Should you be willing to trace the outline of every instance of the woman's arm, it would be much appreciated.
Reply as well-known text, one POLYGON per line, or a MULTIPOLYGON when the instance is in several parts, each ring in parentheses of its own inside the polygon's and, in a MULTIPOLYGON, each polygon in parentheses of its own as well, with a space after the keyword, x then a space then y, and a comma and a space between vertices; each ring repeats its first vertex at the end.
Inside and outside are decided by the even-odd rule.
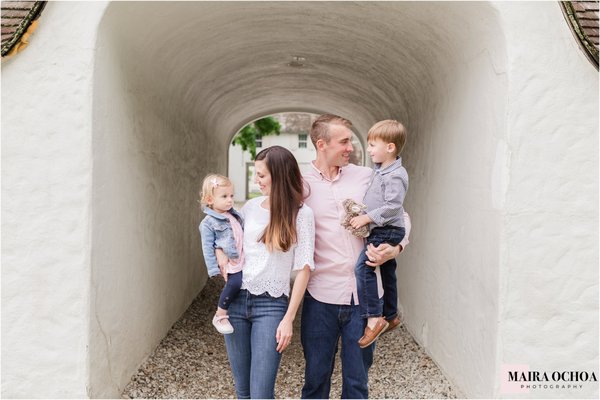
POLYGON ((314 269, 314 252, 315 230, 314 216, 312 210, 307 206, 303 206, 299 212, 296 225, 298 237, 298 244, 294 251, 294 268, 298 273, 295 279, 287 311, 279 325, 276 334, 276 339, 278 344, 277 351, 282 352, 290 344, 293 331, 293 324, 296 314, 305 292, 310 275, 310 271, 314 269))
POLYGON ((276 350, 281 353, 288 347, 291 342, 293 331, 293 324, 296 314, 305 292, 310 275, 310 269, 309 265, 305 265, 303 269, 299 271, 294 282, 290 299, 287 311, 279 325, 276 332, 276 339, 278 344, 276 350))

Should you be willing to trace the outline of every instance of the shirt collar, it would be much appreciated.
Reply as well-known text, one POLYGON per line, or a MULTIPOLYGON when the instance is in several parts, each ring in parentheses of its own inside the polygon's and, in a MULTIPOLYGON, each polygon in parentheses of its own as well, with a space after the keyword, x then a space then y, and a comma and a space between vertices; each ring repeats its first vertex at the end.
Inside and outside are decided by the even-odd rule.
POLYGON ((226 220, 228 219, 227 216, 224 215, 216 212, 211 208, 207 206, 204 206, 203 208, 203 212, 206 214, 218 219, 222 220, 226 220))
POLYGON ((402 167, 402 160, 400 156, 397 156, 395 161, 382 170, 381 169, 381 163, 378 163, 374 165, 374 170, 379 173, 383 175, 391 172, 401 167, 402 167))
POLYGON ((343 170, 346 167, 338 167, 338 173, 334 179, 333 180, 329 179, 326 175, 324 175, 322 171, 316 167, 315 163, 315 159, 310 163, 311 165, 314 173, 321 177, 321 178, 330 182, 333 182, 339 179, 341 175, 343 170))

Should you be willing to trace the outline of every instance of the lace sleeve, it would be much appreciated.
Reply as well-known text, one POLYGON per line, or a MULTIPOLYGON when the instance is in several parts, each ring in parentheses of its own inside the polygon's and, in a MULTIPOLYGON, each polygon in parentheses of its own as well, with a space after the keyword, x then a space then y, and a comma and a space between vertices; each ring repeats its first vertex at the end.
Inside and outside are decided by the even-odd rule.
POLYGON ((315 231, 315 227, 313 211, 308 206, 304 205, 299 211, 296 222, 296 226, 298 239, 298 244, 294 250, 294 259, 293 270, 299 270, 303 269, 305 265, 309 265, 310 270, 314 270, 314 251, 315 231))

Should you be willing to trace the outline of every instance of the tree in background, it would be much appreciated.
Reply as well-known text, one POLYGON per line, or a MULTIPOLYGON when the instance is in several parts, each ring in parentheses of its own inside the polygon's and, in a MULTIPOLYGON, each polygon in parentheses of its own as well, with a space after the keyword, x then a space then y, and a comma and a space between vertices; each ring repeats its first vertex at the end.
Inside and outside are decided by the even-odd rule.
POLYGON ((234 145, 239 144, 242 148, 243 151, 249 151, 251 155, 251 160, 254 160, 256 156, 256 142, 258 138, 270 135, 280 135, 281 126, 278 121, 271 117, 266 117, 257 120, 243 127, 234 137, 232 143, 234 145))

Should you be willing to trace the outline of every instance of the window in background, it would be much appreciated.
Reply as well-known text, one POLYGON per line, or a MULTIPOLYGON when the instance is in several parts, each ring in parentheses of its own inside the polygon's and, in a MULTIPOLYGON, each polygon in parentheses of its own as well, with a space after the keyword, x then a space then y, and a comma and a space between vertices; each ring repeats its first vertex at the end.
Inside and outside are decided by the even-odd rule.
POLYGON ((307 134, 298 134, 298 148, 307 148, 307 134))

